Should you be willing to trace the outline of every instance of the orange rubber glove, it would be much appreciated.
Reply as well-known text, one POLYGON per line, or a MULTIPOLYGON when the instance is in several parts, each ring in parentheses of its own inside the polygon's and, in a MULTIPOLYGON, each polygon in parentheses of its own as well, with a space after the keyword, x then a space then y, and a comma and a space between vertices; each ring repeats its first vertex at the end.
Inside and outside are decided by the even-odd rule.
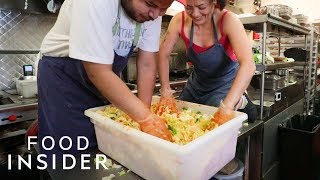
POLYGON ((172 136, 165 121, 163 119, 156 115, 151 114, 145 119, 140 121, 136 121, 139 123, 141 131, 168 141, 172 142, 172 136))
POLYGON ((234 111, 232 109, 225 106, 221 100, 220 105, 218 109, 215 113, 213 118, 211 119, 215 122, 220 125, 221 125, 230 120, 234 118, 234 111))
POLYGON ((165 112, 172 113, 177 113, 178 111, 176 104, 176 101, 173 96, 174 90, 168 89, 161 90, 160 88, 161 97, 156 109, 156 111, 155 113, 160 116, 165 112))

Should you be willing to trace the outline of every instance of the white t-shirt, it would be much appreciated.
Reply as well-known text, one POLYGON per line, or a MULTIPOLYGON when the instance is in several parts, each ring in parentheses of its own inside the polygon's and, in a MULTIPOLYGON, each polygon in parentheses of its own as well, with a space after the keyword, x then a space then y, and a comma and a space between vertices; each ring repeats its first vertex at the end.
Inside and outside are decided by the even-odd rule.
MULTIPOLYGON (((137 23, 126 15, 120 4, 120 0, 65 0, 60 10, 56 23, 43 40, 41 47, 41 51, 43 55, 57 57, 69 57, 81 60, 104 64, 113 64, 114 52, 121 56, 127 56, 133 43, 134 35, 134 31, 137 23), (118 12, 119 12, 120 24, 117 33, 113 36, 112 28, 116 22, 118 12), (117 10, 120 5, 120 11, 117 10)), ((156 52, 159 50, 159 46, 161 26, 161 17, 160 17, 153 21, 148 21, 141 24, 141 28, 139 40, 137 46, 140 49, 150 52, 156 52)))

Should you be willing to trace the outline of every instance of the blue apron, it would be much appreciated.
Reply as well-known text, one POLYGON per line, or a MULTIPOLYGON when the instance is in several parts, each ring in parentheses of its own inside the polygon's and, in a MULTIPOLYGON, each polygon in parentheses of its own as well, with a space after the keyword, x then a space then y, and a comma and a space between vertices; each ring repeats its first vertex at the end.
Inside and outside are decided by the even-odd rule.
MULTIPOLYGON (((40 152, 47 155, 50 162, 53 153, 57 155, 57 161, 60 161, 63 154, 71 154, 75 155, 81 153, 77 149, 77 143, 76 141, 78 136, 84 136, 88 138, 89 142, 88 150, 91 149, 96 148, 97 144, 93 125, 88 117, 84 115, 84 111, 87 109, 108 104, 108 102, 100 93, 88 78, 81 60, 74 59, 69 57, 55 57, 43 56, 39 62, 38 83, 38 104, 39 124, 39 144, 46 135, 54 138, 56 144, 51 151, 44 150, 40 144, 40 152), (68 136, 73 140, 71 149, 66 151, 62 150, 59 146, 59 141, 62 136, 68 136)), ((132 46, 128 55, 124 57, 120 56, 115 53, 114 62, 112 66, 113 72, 119 76, 126 65, 130 56, 133 52, 133 50, 137 43, 140 34, 141 24, 137 24, 135 30, 135 36, 132 46)), ((113 34, 115 34, 119 26, 119 19, 118 17, 116 23, 113 27, 113 34)), ((46 147, 51 147, 51 142, 49 141, 45 141, 46 147)), ((68 147, 68 140, 63 141, 64 147, 68 147)))
MULTIPOLYGON (((201 53, 195 52, 192 47, 193 45, 193 40, 194 26, 192 21, 190 36, 190 41, 189 46, 187 50, 187 56, 194 66, 194 70, 190 76, 186 85, 179 97, 179 99, 186 101, 202 104, 218 107, 220 105, 220 101, 224 99, 229 91, 232 85, 237 73, 239 66, 238 61, 233 61, 229 56, 222 45, 218 41, 218 36, 216 30, 215 24, 213 19, 214 41, 214 46, 205 51, 201 53)), ((250 117, 254 122, 257 114, 255 107, 246 95, 248 100, 248 104, 245 109, 238 111, 245 111, 250 117)))

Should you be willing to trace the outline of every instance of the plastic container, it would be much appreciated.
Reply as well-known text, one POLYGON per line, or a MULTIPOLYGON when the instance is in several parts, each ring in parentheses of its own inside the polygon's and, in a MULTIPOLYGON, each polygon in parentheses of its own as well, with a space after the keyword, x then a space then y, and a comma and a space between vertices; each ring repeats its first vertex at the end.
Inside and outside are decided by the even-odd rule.
POLYGON ((35 76, 29 76, 28 78, 24 79, 16 79, 16 83, 17 93, 25 98, 37 97, 37 77, 35 76))
POLYGON ((292 117, 292 118, 280 125, 279 129, 280 137, 280 165, 281 179, 315 179, 320 178, 320 127, 320 119, 318 116, 310 115, 306 116, 300 115, 296 115, 292 117))
POLYGON ((220 180, 243 180, 244 164, 238 159, 237 158, 238 166, 234 172, 228 175, 223 173, 219 172, 215 175, 214 176, 215 179, 220 180))
MULTIPOLYGON (((145 179, 154 179, 152 180, 165 179, 172 180, 179 179, 183 180, 188 179, 194 180, 209 179, 230 161, 234 159, 239 128, 241 127, 243 121, 247 119, 247 114, 236 112, 235 118, 209 132, 204 135, 185 145, 181 146, 161 139, 132 128, 120 124, 95 112, 106 107, 97 107, 85 111, 85 115, 91 118, 91 122, 94 124, 99 150, 128 168, 145 179)), ((212 114, 218 109, 211 106, 207 106, 181 101, 177 101, 178 108, 189 107, 207 114, 212 114)), ((160 97, 153 97, 153 102, 157 102, 160 97)))

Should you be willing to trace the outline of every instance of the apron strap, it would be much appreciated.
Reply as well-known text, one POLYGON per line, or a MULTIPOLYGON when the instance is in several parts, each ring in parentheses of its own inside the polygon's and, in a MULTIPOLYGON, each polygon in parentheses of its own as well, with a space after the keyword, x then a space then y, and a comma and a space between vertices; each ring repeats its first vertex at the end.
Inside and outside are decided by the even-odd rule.
POLYGON ((193 39, 194 29, 193 20, 192 22, 190 34, 189 47, 192 48, 193 43, 193 39))
MULTIPOLYGON (((214 39, 214 43, 216 44, 220 43, 218 41, 218 37, 215 25, 214 16, 212 16, 213 22, 214 39)), ((192 23, 191 27, 190 36, 189 47, 192 47, 193 43, 193 39, 194 29, 193 20, 192 23)))
POLYGON ((136 47, 139 39, 141 28, 141 23, 137 23, 135 28, 135 32, 134 37, 133 46, 136 47))
POLYGON ((120 23, 120 16, 119 18, 120 11, 120 7, 121 5, 118 6, 117 18, 115 23, 113 27, 112 28, 113 35, 115 35, 115 34, 119 27, 120 23))
MULTIPOLYGON (((134 38, 133 43, 133 45, 135 48, 138 42, 141 30, 141 23, 136 23, 134 38)), ((120 25, 120 15, 119 17, 120 11, 120 6, 122 5, 119 5, 118 8, 118 12, 116 21, 113 27, 112 26, 112 31, 113 35, 115 35, 120 25)))
POLYGON ((218 41, 218 37, 217 33, 214 19, 214 15, 212 15, 213 23, 214 36, 214 40, 215 44, 216 44, 220 43, 218 41))

